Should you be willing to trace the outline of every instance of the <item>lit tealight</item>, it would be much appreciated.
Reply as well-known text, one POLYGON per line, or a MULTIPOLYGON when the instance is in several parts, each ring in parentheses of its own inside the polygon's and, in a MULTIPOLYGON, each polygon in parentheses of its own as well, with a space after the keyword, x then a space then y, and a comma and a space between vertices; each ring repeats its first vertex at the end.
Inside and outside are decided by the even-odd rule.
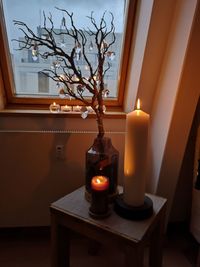
POLYGON ((61 111, 64 112, 68 112, 72 111, 72 107, 67 105, 63 105, 65 106, 61 106, 61 111))
POLYGON ((94 176, 91 181, 91 188, 94 190, 99 191, 103 191, 108 189, 109 185, 109 181, 107 177, 106 176, 102 176, 100 175, 98 176, 94 176))
POLYGON ((78 105, 76 106, 74 106, 73 109, 74 112, 80 112, 81 111, 81 107, 78 105))
POLYGON ((58 113, 60 110, 60 105, 55 102, 54 102, 50 105, 49 110, 50 108, 50 112, 54 113, 58 113))

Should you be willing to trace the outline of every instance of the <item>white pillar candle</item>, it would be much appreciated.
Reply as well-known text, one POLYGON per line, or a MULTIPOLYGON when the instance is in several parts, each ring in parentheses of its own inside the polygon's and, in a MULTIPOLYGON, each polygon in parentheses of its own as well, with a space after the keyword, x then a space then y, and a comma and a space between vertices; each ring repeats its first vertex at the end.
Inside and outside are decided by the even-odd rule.
POLYGON ((140 100, 138 99, 137 105, 137 109, 127 114, 126 119, 126 124, 125 147, 124 170, 124 202, 129 205, 134 206, 140 206, 144 204, 145 191, 146 169, 148 146, 149 119, 149 115, 140 109, 140 100))

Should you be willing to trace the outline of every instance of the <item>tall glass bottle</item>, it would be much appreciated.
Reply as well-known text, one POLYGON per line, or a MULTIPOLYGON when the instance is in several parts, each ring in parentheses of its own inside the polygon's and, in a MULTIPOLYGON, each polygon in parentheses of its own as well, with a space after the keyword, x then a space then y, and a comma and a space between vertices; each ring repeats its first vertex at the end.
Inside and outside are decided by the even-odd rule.
POLYGON ((113 147, 112 143, 110 138, 106 137, 96 137, 93 144, 86 153, 86 176, 85 193, 86 199, 90 201, 91 195, 91 178, 97 175, 101 175, 106 176, 109 180, 109 198, 111 201, 115 197, 117 193, 118 173, 119 152, 113 147))

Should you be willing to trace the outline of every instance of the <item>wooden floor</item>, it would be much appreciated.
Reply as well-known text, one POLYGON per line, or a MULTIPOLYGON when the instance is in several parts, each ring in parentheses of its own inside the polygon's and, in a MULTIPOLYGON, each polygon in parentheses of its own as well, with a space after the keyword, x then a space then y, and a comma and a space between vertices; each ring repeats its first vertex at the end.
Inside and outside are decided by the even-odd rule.
MULTIPOLYGON (((17 229, 0 229, 0 267, 50 267, 50 236, 48 228, 23 228, 17 229)), ((194 267, 197 257, 198 245, 191 235, 185 231, 170 229, 166 235, 164 250, 163 267, 194 267)), ((71 249, 71 267, 79 267, 83 266, 91 267, 108 266, 123 267, 123 254, 113 246, 112 248, 100 247, 98 254, 94 256, 89 255, 88 252, 89 241, 83 238, 76 236, 74 236, 71 249)), ((149 265, 145 261, 145 267, 149 265)))

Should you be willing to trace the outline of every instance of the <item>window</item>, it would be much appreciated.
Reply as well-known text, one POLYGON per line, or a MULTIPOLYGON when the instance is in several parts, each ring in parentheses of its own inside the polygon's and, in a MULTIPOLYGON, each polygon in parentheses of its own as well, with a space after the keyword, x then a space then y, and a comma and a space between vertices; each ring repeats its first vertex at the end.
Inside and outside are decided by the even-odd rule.
POLYGON ((48 76, 44 74, 39 72, 38 75, 38 93, 45 93, 49 94, 49 80, 48 76))
MULTIPOLYGON (((117 107, 122 106, 125 81, 128 62, 128 55, 130 48, 136 5, 136 1, 118 0, 114 1, 110 0, 102 0, 98 1, 88 0, 82 0, 70 1, 64 0, 60 1, 56 0, 44 0, 40 1, 32 0, 29 1, 23 0, 14 1, 10 0, 1 0, 0 36, 3 41, 0 48, 5 52, 0 54, 0 65, 3 75, 6 94, 8 104, 49 104, 55 100, 61 103, 66 103, 66 100, 60 99, 56 82, 55 82, 40 72, 44 69, 50 68, 56 59, 43 59, 38 56, 33 54, 31 50, 19 50, 21 44, 12 40, 14 39, 22 41, 24 37, 21 31, 14 25, 13 20, 19 20, 25 22, 36 34, 41 36, 45 35, 43 25, 43 10, 47 16, 51 16, 54 24, 55 31, 62 31, 64 13, 54 7, 64 8, 67 6, 67 10, 74 13, 74 22, 78 28, 85 29, 90 28, 88 17, 92 11, 97 22, 104 12, 108 11, 113 13, 114 19, 116 42, 112 45, 106 60, 111 66, 105 77, 105 85, 109 90, 109 96, 105 101, 107 107, 112 106, 117 107)), ((95 66, 97 59, 97 55, 93 46, 94 40, 88 35, 87 42, 87 56, 91 63, 95 66)), ((65 51, 70 51, 75 45, 71 40, 62 35, 58 35, 55 40, 65 51)), ((75 61, 81 71, 87 75, 86 63, 81 54, 81 49, 77 50, 75 61)), ((73 104, 76 102, 68 100, 69 104, 73 104)))

